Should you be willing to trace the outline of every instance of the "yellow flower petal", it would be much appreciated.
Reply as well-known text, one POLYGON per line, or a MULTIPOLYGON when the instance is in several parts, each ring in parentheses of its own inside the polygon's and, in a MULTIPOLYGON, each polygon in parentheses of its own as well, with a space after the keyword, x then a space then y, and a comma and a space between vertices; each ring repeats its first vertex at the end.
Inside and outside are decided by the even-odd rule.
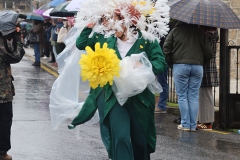
POLYGON ((99 86, 102 87, 108 83, 108 81, 111 86, 113 83, 114 76, 119 76, 120 67, 119 65, 120 61, 115 53, 115 50, 108 48, 108 44, 104 43, 102 48, 100 48, 100 44, 99 42, 95 44, 95 51, 94 51, 89 47, 88 46, 85 48, 87 53, 82 55, 80 60, 79 63, 81 67, 81 74, 83 81, 87 80, 91 83, 88 84, 93 88, 95 88, 99 86))

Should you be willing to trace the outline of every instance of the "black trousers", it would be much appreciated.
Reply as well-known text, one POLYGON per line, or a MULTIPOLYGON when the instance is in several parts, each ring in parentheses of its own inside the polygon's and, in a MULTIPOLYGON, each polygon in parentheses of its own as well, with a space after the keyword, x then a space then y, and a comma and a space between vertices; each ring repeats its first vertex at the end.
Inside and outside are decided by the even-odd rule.
POLYGON ((10 139, 11 133, 12 119, 13 115, 12 106, 12 102, 7 102, 9 103, 0 103, 0 155, 6 154, 9 149, 10 151, 11 145, 10 139))
POLYGON ((50 48, 51 52, 50 51, 51 55, 51 60, 52 62, 56 62, 55 56, 53 52, 53 47, 52 44, 50 48))
POLYGON ((43 52, 45 56, 49 57, 52 50, 51 49, 51 43, 49 42, 45 42, 43 46, 44 46, 43 49, 44 51, 43 52))

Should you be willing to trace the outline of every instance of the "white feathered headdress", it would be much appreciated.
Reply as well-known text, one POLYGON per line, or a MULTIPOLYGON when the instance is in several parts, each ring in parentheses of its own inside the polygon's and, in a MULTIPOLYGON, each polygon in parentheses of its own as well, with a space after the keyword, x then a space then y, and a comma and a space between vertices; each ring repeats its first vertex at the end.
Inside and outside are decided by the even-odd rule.
POLYGON ((161 37, 162 37, 168 33, 169 13, 170 8, 167 4, 169 0, 157 0, 156 2, 152 0, 92 0, 86 0, 81 3, 80 11, 77 14, 75 26, 80 27, 87 26, 88 24, 93 22, 97 24, 95 26, 92 31, 103 34, 107 34, 106 30, 110 31, 113 27, 116 30, 121 30, 121 25, 124 25, 127 29, 127 35, 131 35, 132 30, 132 26, 134 26, 142 32, 142 36, 146 39, 148 39, 152 41, 157 40, 159 41, 161 37), (122 19, 118 22, 113 22, 113 14, 118 14, 122 19), (99 20, 104 16, 108 21, 108 25, 102 25, 99 20))

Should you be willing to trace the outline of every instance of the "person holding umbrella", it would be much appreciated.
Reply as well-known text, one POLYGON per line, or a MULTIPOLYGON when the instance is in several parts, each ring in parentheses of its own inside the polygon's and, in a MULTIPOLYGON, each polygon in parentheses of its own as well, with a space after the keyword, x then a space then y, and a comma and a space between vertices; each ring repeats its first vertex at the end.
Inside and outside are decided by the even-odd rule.
POLYGON ((0 12, 0 26, 5 26, 0 28, 0 130, 1 128, 0 135, 0 160, 12 160, 12 157, 7 153, 11 148, 11 141, 10 139, 11 135, 11 131, 13 112, 13 97, 15 94, 13 83, 12 84, 13 79, 11 71, 11 64, 14 64, 20 62, 25 53, 23 46, 21 42, 21 36, 19 26, 16 26, 17 18, 20 16, 16 12, 9 11, 0 12))
POLYGON ((208 37, 203 31, 198 28, 198 25, 188 24, 184 22, 178 21, 175 28, 170 32, 165 41, 163 48, 163 52, 165 55, 166 60, 169 65, 173 65, 173 72, 174 82, 176 87, 176 91, 178 96, 178 102, 180 110, 181 116, 181 123, 178 127, 178 129, 186 131, 196 131, 197 124, 196 122, 199 105, 198 99, 199 97, 199 90, 201 83, 203 75, 203 64, 209 62, 213 54, 210 42, 209 43, 208 37))

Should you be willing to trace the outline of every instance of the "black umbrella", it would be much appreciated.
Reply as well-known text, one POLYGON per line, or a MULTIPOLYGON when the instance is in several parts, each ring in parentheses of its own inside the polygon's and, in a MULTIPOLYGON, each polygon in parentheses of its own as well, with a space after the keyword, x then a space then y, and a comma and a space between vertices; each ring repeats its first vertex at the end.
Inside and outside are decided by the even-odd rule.
POLYGON ((74 11, 69 11, 65 9, 70 2, 71 1, 68 1, 64 2, 58 5, 51 11, 49 15, 51 16, 64 17, 72 17, 78 12, 74 11))
POLYGON ((240 28, 240 20, 238 17, 232 10, 229 6, 220 0, 169 0, 168 5, 169 3, 170 9, 170 18, 174 19, 188 23, 214 27, 226 29, 233 29, 240 28))

